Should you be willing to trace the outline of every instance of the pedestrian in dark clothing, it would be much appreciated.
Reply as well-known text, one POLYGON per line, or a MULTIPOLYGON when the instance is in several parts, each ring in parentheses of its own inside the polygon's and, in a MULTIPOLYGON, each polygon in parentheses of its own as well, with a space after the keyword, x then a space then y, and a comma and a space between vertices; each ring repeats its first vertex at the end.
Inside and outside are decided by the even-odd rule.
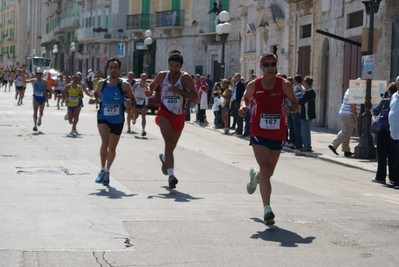
POLYGON ((238 73, 236 73, 233 78, 234 78, 235 84, 233 88, 232 97, 232 108, 234 121, 233 123, 233 127, 236 123, 237 125, 236 131, 232 134, 238 135, 242 135, 243 133, 243 117, 239 116, 238 112, 243 95, 245 91, 245 85, 241 80, 241 75, 238 73))
POLYGON ((312 87, 313 82, 313 78, 310 76, 305 76, 303 84, 306 90, 302 98, 298 102, 301 107, 300 120, 301 118, 301 134, 304 147, 298 150, 303 151, 312 151, 311 140, 311 134, 310 129, 311 121, 316 118, 315 105, 315 100, 316 96, 315 92, 312 87))

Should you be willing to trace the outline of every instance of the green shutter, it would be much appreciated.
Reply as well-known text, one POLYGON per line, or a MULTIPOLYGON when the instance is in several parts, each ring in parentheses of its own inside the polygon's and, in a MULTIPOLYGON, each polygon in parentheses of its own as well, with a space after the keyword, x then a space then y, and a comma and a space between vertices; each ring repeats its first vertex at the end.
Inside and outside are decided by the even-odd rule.
POLYGON ((229 0, 222 0, 222 11, 229 11, 229 0))
POLYGON ((106 29, 108 29, 108 23, 109 17, 110 16, 106 15, 105 26, 106 29))
POLYGON ((141 28, 144 29, 149 29, 150 27, 150 21, 151 5, 151 1, 147 0, 142 0, 141 3, 141 28))

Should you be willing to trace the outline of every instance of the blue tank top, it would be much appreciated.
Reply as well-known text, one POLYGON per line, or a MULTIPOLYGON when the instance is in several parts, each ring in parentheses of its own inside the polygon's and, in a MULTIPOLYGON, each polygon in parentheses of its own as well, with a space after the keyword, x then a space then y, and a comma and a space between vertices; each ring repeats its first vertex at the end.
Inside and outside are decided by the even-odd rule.
POLYGON ((46 98, 46 94, 45 83, 43 79, 41 82, 34 81, 33 88, 33 97, 36 98, 46 98))
POLYGON ((105 120, 112 124, 117 124, 124 123, 124 108, 123 110, 124 102, 124 95, 122 95, 120 90, 117 85, 111 87, 107 84, 104 88, 100 100, 100 107, 97 118, 100 120, 105 120))

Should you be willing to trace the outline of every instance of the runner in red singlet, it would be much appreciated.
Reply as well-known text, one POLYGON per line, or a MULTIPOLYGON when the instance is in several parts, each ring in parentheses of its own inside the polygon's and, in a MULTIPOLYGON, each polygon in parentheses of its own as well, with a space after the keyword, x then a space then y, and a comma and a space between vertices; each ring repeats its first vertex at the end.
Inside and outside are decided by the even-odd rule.
POLYGON ((169 71, 163 71, 159 72, 153 81, 145 92, 146 96, 150 97, 159 84, 162 84, 162 96, 161 105, 157 112, 156 122, 159 126, 165 143, 164 153, 159 155, 162 165, 162 171, 164 175, 168 175, 169 188, 175 188, 178 181, 174 175, 174 158, 173 153, 184 127, 185 121, 185 108, 187 99, 196 100, 198 96, 198 92, 191 77, 187 72, 181 71, 181 68, 183 64, 183 57, 177 53, 172 53, 168 59, 169 67, 169 71))
POLYGON ((250 195, 254 193, 258 184, 260 184, 260 189, 264 210, 264 219, 266 224, 270 225, 274 224, 274 214, 270 206, 270 198, 272 190, 270 180, 273 173, 286 137, 286 117, 292 112, 298 112, 299 106, 293 92, 291 83, 284 78, 276 76, 277 58, 275 54, 266 54, 261 56, 260 61, 260 67, 264 75, 248 83, 247 87, 242 100, 239 112, 240 116, 244 117, 249 105, 251 110, 250 127, 250 140, 256 160, 259 165, 259 171, 254 168, 250 168, 250 181, 247 185, 247 191, 250 195), (287 97, 291 104, 290 106, 285 106, 285 101, 287 97))

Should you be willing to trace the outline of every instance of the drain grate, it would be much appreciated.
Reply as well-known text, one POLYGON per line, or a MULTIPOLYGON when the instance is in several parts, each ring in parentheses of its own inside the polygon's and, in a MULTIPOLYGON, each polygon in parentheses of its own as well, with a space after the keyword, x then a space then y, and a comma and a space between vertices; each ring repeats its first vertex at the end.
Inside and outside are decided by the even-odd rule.
POLYGON ((68 175, 68 171, 66 168, 60 167, 54 167, 39 166, 35 167, 17 167, 18 171, 17 172, 18 175, 68 175))

